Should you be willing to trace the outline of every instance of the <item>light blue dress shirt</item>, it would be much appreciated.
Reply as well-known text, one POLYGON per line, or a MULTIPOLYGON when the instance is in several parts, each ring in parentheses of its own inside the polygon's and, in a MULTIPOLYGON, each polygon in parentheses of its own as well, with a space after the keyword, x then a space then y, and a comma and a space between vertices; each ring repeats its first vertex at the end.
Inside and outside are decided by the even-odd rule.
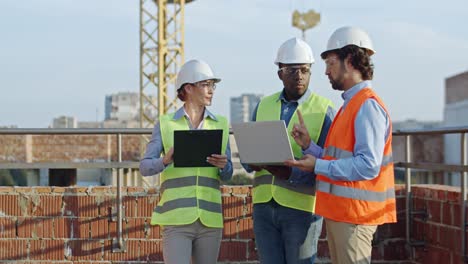
MULTIPOLYGON (((383 157, 385 143, 390 133, 390 118, 382 107, 373 99, 367 99, 358 111, 355 121, 355 144, 353 152, 353 157, 329 161, 321 159, 323 148, 311 142, 309 148, 302 152, 305 154, 310 154, 318 158, 315 165, 315 173, 323 175, 333 180, 350 181, 370 180, 376 177, 379 173, 383 157)), ((357 84, 342 94, 344 101, 341 112, 346 111, 346 107, 353 96, 366 87, 372 87, 371 81, 364 81, 357 84)))
MULTIPOLYGON (((284 88, 277 99, 281 101, 281 111, 280 120, 284 120, 287 127, 291 119, 299 104, 303 103, 311 96, 312 92, 308 89, 304 95, 300 99, 296 101, 288 101, 285 96, 284 88)), ((290 176, 288 180, 290 184, 305 184, 311 186, 315 184, 315 174, 311 174, 310 172, 303 171, 297 168, 293 167, 290 176)), ((328 107, 318 142, 318 146, 323 146, 325 142, 328 131, 330 127, 335 114, 335 110, 331 107, 328 107)), ((256 121, 256 117, 258 108, 258 104, 253 113, 252 117, 252 121, 256 121)), ((249 168, 247 164, 241 164, 248 172, 252 172, 252 168, 249 168)))
MULTIPOLYGON (((140 163, 140 173, 144 176, 149 176, 157 174, 163 171, 165 168, 161 154, 163 150, 163 146, 161 134, 160 129, 160 123, 158 122, 155 126, 153 130, 152 137, 150 141, 147 145, 146 151, 144 156, 140 163)), ((173 119, 177 120, 181 118, 186 118, 188 122, 190 130, 203 128, 203 124, 206 118, 210 118, 216 121, 217 119, 209 110, 205 108, 203 120, 202 121, 197 128, 193 128, 187 113, 185 111, 184 107, 180 107, 175 113, 173 119)), ((229 139, 228 141, 225 154, 226 154, 228 162, 222 170, 220 169, 219 175, 221 180, 224 181, 228 180, 232 177, 233 169, 231 158, 231 153, 229 139)))

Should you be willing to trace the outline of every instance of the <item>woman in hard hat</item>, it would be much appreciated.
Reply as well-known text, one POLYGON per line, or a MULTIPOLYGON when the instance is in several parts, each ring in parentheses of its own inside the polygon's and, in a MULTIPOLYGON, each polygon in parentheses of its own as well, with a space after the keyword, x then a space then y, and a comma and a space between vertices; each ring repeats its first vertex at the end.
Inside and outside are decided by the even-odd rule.
POLYGON ((219 186, 221 180, 230 180, 233 170, 228 137, 230 133, 226 117, 212 114, 207 108, 211 103, 216 85, 221 80, 216 77, 208 64, 200 60, 191 60, 184 64, 177 75, 176 85, 178 98, 184 102, 183 106, 174 113, 167 114, 160 117, 159 122, 155 125, 151 140, 148 144, 144 158, 140 161, 140 172, 144 177, 161 173, 161 198, 153 212, 151 220, 151 225, 159 225, 163 227, 162 235, 163 241, 163 256, 166 264, 213 264, 217 262, 222 234, 223 223, 221 194, 219 186), (206 167, 174 168, 173 163, 174 130, 193 130, 196 129, 223 129, 222 148, 222 155, 213 154, 206 160, 214 167, 206 167))

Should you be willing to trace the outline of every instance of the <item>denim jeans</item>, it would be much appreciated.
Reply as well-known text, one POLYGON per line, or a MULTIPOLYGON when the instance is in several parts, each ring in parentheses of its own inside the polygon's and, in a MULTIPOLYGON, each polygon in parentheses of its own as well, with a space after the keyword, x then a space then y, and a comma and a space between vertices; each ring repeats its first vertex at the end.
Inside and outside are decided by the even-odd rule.
POLYGON ((277 203, 273 200, 265 203, 254 204, 253 208, 254 230, 256 244, 260 261, 263 264, 313 264, 315 260, 317 252, 317 244, 322 228, 322 217, 311 213, 282 206, 277 203))

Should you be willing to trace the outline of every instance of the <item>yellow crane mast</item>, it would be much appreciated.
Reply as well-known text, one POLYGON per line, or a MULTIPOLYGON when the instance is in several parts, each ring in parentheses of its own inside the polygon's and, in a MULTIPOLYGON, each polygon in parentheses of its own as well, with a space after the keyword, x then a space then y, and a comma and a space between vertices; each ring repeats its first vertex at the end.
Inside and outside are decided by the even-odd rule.
POLYGON ((194 0, 140 0, 140 127, 145 128, 152 127, 157 120, 159 116, 165 113, 169 110, 177 107, 177 99, 175 85, 177 71, 184 62, 184 17, 185 5, 194 0))

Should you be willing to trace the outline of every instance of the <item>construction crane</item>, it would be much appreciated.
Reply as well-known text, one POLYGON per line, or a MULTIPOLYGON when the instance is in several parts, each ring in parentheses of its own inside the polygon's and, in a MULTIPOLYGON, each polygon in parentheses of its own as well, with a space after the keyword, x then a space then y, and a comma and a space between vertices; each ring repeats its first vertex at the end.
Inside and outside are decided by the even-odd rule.
POLYGON ((175 84, 176 76, 179 68, 184 62, 184 19, 185 5, 194 0, 140 0, 140 127, 145 128, 152 127, 160 115, 165 114, 168 110, 177 108, 177 100, 175 84))
MULTIPOLYGON (((184 23, 185 5, 194 0, 140 0, 140 127, 144 128, 153 127, 159 116, 164 114, 172 109, 174 110, 178 107, 177 100, 175 82, 178 70, 184 62, 184 23)), ((304 40, 305 38, 305 31, 317 25, 320 20, 320 14, 312 10, 302 13, 296 10, 293 14, 292 21, 293 26, 299 28, 302 32, 304 40)))

